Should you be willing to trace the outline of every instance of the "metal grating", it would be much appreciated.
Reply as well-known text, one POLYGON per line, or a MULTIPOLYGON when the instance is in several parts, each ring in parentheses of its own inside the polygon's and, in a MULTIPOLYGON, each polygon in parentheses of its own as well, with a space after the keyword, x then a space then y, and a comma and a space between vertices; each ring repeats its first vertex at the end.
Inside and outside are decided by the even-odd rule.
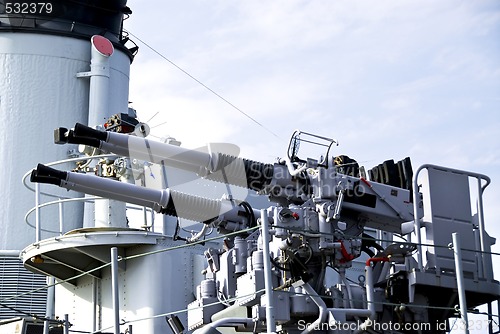
MULTIPOLYGON (((25 269, 20 259, 16 257, 12 257, 0 256, 0 302, 8 306, 33 315, 44 316, 46 310, 47 290, 44 289, 12 299, 11 297, 37 289, 46 286, 46 276, 33 273, 25 269)), ((0 307, 0 320, 26 315, 4 307, 0 307)))

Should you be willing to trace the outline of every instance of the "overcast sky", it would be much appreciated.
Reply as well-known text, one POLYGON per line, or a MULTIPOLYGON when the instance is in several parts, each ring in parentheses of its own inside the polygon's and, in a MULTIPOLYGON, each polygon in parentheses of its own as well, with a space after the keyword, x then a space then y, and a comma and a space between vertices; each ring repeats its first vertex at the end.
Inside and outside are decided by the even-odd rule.
POLYGON ((136 39, 140 49, 131 69, 130 98, 142 119, 154 127, 152 133, 159 137, 170 135, 183 142, 183 146, 193 148, 212 142, 231 142, 241 147, 241 156, 269 163, 285 154, 289 138, 295 128, 337 139, 340 144, 332 154, 347 154, 369 168, 388 159, 399 160, 410 155, 415 169, 425 162, 484 173, 492 177, 492 184, 485 192, 485 207, 488 231, 500 239, 500 206, 500 1, 486 1, 330 1, 325 0, 303 1, 200 1, 128 0, 133 13, 125 23, 126 29, 260 123, 262 127, 212 93, 136 39))

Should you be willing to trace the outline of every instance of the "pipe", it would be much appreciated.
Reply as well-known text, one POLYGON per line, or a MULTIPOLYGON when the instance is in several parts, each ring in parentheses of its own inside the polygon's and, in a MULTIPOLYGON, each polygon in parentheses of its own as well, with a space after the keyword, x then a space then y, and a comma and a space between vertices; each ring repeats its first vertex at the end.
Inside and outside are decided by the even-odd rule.
MULTIPOLYGON (((366 290, 367 306, 367 310, 362 310, 367 312, 367 319, 361 324, 359 328, 355 333, 358 334, 362 333, 367 330, 367 328, 371 326, 372 322, 375 318, 376 314, 375 305, 374 294, 374 290, 373 273, 372 268, 369 264, 365 266, 365 270, 366 284, 365 282, 366 290)), ((368 263, 370 259, 366 262, 368 263)))
POLYGON ((21 251, 19 250, 0 250, 0 257, 14 257, 19 258, 20 256, 21 251))
POLYGON ((319 314, 318 318, 313 323, 309 324, 305 330, 300 333, 305 334, 310 333, 320 326, 321 324, 325 322, 327 314, 327 307, 322 298, 318 296, 315 290, 306 282, 302 287, 302 288, 310 297, 313 301, 319 308, 319 314))
POLYGON ((346 268, 339 268, 339 272, 338 270, 341 279, 345 286, 347 291, 349 302, 349 307, 354 309, 354 302, 350 285, 346 278, 345 269, 346 268))
MULTIPOLYGON (((47 298, 46 311, 45 315, 46 319, 54 319, 55 313, 55 288, 54 286, 55 282, 55 278, 51 276, 47 278, 47 283, 49 287, 47 289, 47 298)), ((45 320, 44 323, 43 334, 49 334, 49 327, 50 323, 49 320, 45 320)))
POLYGON ((36 242, 40 242, 41 238, 40 214, 40 188, 38 182, 35 186, 35 226, 36 236, 35 240, 36 242))
POLYGON ((98 286, 99 282, 97 277, 93 277, 92 286, 92 319, 92 332, 96 332, 97 330, 98 309, 99 305, 97 304, 99 303, 98 296, 98 286))
MULTIPOLYGON (((111 98, 110 87, 110 78, 111 74, 110 67, 110 58, 114 51, 112 43, 105 37, 98 35, 93 35, 90 40, 91 44, 90 67, 90 71, 77 73, 77 77, 82 78, 89 78, 88 112, 87 123, 90 126, 98 126, 111 115, 110 102, 111 98)), ((110 225, 108 217, 104 211, 109 211, 106 201, 100 201, 95 203, 85 205, 84 209, 83 226, 93 226, 97 227, 110 225), (105 217, 99 216, 99 213, 102 213, 105 217)), ((89 159, 87 167, 95 167, 95 161, 89 159)))
POLYGON ((199 239, 205 235, 207 230, 209 229, 209 225, 207 224, 203 224, 203 226, 201 230, 195 235, 191 237, 187 238, 187 242, 190 243, 198 241, 199 239))
POLYGON ((69 326, 70 328, 69 320, 69 316, 68 314, 64 314, 64 323, 63 334, 69 334, 69 326))
POLYGON ((102 120, 107 118, 109 109, 110 73, 109 58, 113 53, 113 46, 111 42, 104 37, 97 35, 91 36, 91 57, 90 72, 87 73, 90 77, 89 92, 89 107, 88 124, 92 126, 101 124, 102 120), (103 47, 110 49, 104 52, 103 47))
POLYGON ((459 299, 459 303, 460 309, 461 319, 463 323, 464 332, 467 334, 469 333, 467 307, 465 291, 464 280, 462 268, 462 264, 461 243, 459 233, 455 232, 452 235, 453 248, 455 264, 455 271, 457 282, 457 287, 459 299))
POLYGON ((270 253, 269 244, 270 240, 269 235, 269 222, 267 213, 266 209, 261 209, 261 231, 263 251, 264 279, 265 286, 266 304, 266 324, 268 333, 275 333, 276 329, 274 309, 273 287, 272 280, 272 269, 270 259, 270 253))
POLYGON ((120 313, 119 304, 119 297, 118 262, 118 251, 117 247, 111 247, 111 272, 112 294, 112 302, 114 317, 114 334, 120 334, 120 326, 119 311, 120 313))
POLYGON ((374 288, 373 275, 372 267, 371 266, 367 266, 366 265, 365 270, 367 297, 367 305, 369 312, 370 310, 370 314, 369 318, 372 319, 374 318, 376 313, 375 312, 374 288))
POLYGON ((296 169, 295 168, 292 163, 289 157, 287 156, 285 156, 284 160, 288 170, 291 176, 295 176, 307 169, 307 165, 305 164, 302 166, 296 169))
POLYGON ((64 220, 63 207, 63 203, 61 198, 59 198, 58 205, 59 223, 59 234, 61 237, 64 233, 64 220))

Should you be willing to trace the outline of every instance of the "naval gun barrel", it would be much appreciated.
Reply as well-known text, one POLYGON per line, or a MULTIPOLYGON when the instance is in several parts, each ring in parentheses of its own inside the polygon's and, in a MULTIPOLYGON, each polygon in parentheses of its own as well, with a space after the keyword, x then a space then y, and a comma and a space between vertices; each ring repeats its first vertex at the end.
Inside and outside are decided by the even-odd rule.
POLYGON ((205 222, 215 218, 219 217, 224 209, 221 200, 210 199, 187 194, 170 189, 157 190, 92 175, 57 170, 39 163, 37 168, 33 170, 30 179, 31 182, 45 183, 59 186, 63 188, 101 197, 108 198, 151 208, 157 212, 172 216, 178 217, 200 222, 205 222))
POLYGON ((54 137, 56 144, 72 143, 77 144, 82 144, 98 148, 108 152, 140 159, 156 163, 163 162, 167 165, 194 172, 207 179, 243 187, 258 191, 262 190, 272 181, 274 170, 273 164, 268 164, 246 159, 223 153, 210 151, 210 145, 207 152, 188 149, 178 146, 151 140, 132 135, 94 129, 77 122, 73 130, 61 128, 55 130, 54 137))

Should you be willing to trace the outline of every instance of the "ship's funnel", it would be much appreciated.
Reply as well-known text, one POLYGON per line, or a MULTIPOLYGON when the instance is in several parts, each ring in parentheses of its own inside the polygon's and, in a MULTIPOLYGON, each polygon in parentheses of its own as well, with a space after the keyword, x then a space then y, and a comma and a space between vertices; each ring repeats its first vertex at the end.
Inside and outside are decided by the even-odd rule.
MULTIPOLYGON (((104 38, 112 42, 113 54, 109 59, 109 86, 113 88, 105 111, 126 112, 128 108, 130 64, 136 51, 135 46, 129 49, 122 31, 124 16, 130 13, 125 0, 81 0, 75 1, 55 0, 51 1, 0 1, 0 94, 1 98, 0 113, 4 121, 0 125, 0 164, 5 167, 0 172, 0 196, 4 202, 0 209, 0 262, 12 265, 9 270, 3 270, 0 274, 3 291, 28 291, 46 285, 46 277, 33 274, 25 270, 16 257, 4 253, 22 249, 33 243, 48 239, 83 227, 84 205, 82 200, 67 197, 79 197, 80 193, 69 195, 64 189, 53 189, 49 198, 43 191, 22 186, 21 182, 36 161, 57 163, 59 169, 70 170, 76 167, 70 158, 75 158, 75 147, 64 148, 51 145, 52 131, 59 123, 88 122, 89 110, 89 77, 83 77, 79 74, 88 71, 91 63, 91 47, 96 46, 104 53, 109 53, 109 44, 105 45, 104 38), (34 213, 33 222, 29 219, 31 211, 34 213), (90 40, 93 35, 101 35, 93 39, 93 46, 90 40), (51 204, 47 204, 49 200, 57 200, 51 204)), ((47 308, 46 289, 24 296, 16 312, 4 309, 0 313, 0 319, 21 314, 46 314, 47 308)), ((49 168, 39 168, 31 177, 39 182, 59 185, 65 173, 49 168)))
POLYGON ((134 44, 131 48, 124 45, 129 41, 128 37, 124 36, 122 30, 124 18, 133 12, 126 6, 127 0, 81 0, 77 1, 53 0, 49 2, 3 2, 0 6, 0 31, 59 35, 88 40, 92 35, 101 35, 113 43, 114 47, 128 54, 131 61, 139 48, 134 44), (24 7, 18 5, 30 5, 24 7))

